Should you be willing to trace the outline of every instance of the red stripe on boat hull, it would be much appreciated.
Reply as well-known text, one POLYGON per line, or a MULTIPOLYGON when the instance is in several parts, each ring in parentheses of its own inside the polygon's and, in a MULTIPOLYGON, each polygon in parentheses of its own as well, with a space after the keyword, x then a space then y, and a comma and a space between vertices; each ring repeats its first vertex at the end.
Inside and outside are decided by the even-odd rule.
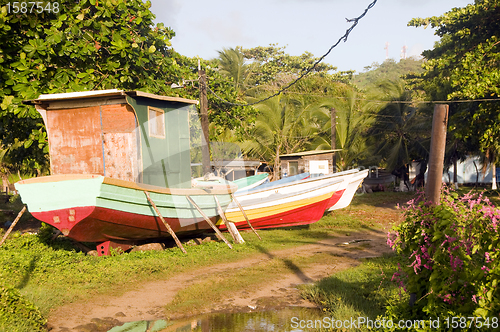
POLYGON ((344 188, 343 190, 339 190, 335 192, 329 200, 326 206, 326 210, 332 207, 339 201, 343 194, 345 190, 344 188))
MULTIPOLYGON (((256 219, 250 220, 252 226, 257 229, 284 227, 304 225, 310 224, 316 222, 321 219, 326 209, 326 206, 331 199, 327 199, 309 205, 287 211, 282 213, 256 219)), ((251 229, 245 221, 235 223, 238 229, 251 229)), ((226 225, 222 224, 218 227, 223 230, 227 229, 226 225)))
MULTIPOLYGON (((59 229, 66 236, 80 242, 102 242, 111 240, 132 241, 166 237, 170 236, 159 217, 148 216, 104 208, 91 206, 41 212, 37 212, 31 213, 34 217, 59 229)), ((203 218, 184 220, 190 224, 182 228, 178 218, 164 218, 176 234, 183 234, 200 232, 211 228, 203 218)), ((215 222, 215 217, 211 219, 215 222)))

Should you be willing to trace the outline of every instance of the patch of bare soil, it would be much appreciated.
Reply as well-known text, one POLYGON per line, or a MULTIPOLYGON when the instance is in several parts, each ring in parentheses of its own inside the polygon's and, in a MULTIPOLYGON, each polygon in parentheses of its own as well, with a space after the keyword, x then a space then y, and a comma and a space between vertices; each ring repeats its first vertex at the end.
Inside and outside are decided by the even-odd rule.
POLYGON ((234 270, 265 263, 275 258, 285 259, 291 256, 309 256, 320 253, 333 255, 337 258, 334 265, 311 264, 305 269, 298 269, 290 265, 290 272, 276 280, 270 280, 259 289, 243 289, 232 294, 222 302, 213 304, 209 312, 233 312, 259 310, 289 306, 298 306, 313 307, 314 305, 301 298, 296 286, 317 281, 341 270, 356 266, 364 258, 377 257, 392 251, 386 244, 386 235, 383 231, 368 230, 358 233, 352 233, 348 236, 333 236, 316 243, 283 250, 258 254, 251 258, 235 262, 220 264, 194 272, 179 274, 169 279, 144 284, 120 296, 101 296, 93 302, 68 304, 53 311, 50 315, 48 325, 50 331, 55 332, 77 331, 82 332, 90 331, 94 332, 107 330, 122 323, 141 320, 178 319, 187 316, 181 312, 175 313, 167 317, 163 307, 173 300, 178 291, 212 276, 230 273, 234 270))

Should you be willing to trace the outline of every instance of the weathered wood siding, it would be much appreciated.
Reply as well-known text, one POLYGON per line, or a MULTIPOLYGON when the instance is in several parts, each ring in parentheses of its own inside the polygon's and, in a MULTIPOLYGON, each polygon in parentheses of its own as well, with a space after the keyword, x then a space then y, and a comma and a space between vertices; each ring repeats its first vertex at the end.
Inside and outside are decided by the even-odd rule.
POLYGON ((81 108, 51 110, 47 111, 47 122, 52 174, 99 174, 123 180, 136 181, 139 173, 138 144, 135 115, 131 107, 125 104, 96 106, 81 108))
POLYGON ((119 179, 131 181, 136 181, 139 173, 140 155, 138 152, 140 146, 137 139, 136 120, 133 110, 130 106, 122 104, 123 105, 112 105, 102 106, 102 125, 104 153, 106 172, 106 176, 119 179))
POLYGON ((51 172, 53 175, 62 174, 104 174, 102 158, 101 129, 99 111, 99 107, 89 107, 87 108, 55 110, 47 112, 47 120, 49 147, 49 151, 51 163, 51 172))

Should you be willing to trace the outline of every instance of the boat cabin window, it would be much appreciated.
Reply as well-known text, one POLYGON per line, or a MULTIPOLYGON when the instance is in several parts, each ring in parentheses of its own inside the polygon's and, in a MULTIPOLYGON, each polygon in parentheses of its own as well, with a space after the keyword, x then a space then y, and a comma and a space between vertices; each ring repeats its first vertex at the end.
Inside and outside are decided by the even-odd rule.
POLYGON ((148 107, 148 114, 149 132, 150 136, 158 138, 165 138, 165 123, 164 110, 152 107, 148 107))

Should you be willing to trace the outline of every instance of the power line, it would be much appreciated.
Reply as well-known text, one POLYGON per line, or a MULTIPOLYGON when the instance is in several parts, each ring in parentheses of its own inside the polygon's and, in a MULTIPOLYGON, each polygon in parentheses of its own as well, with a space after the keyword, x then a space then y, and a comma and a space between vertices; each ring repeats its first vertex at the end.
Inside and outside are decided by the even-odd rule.
MULTIPOLYGON (((293 94, 304 95, 312 97, 323 97, 335 99, 351 100, 371 102, 375 103, 396 104, 440 104, 463 103, 481 102, 494 101, 500 101, 500 98, 484 98, 480 99, 460 100, 436 100, 438 101, 430 100, 411 100, 407 101, 389 100, 376 99, 356 98, 341 96, 334 96, 323 94, 311 94, 306 92, 288 91, 283 91, 288 94, 293 94)), ((269 90, 274 90, 272 89, 266 89, 269 90)))
POLYGON ((352 19, 346 19, 347 22, 353 22, 353 24, 348 28, 343 36, 339 38, 337 42, 331 46, 329 50, 323 55, 310 67, 304 71, 302 73, 299 77, 289 84, 281 89, 276 93, 258 101, 248 104, 233 103, 225 100, 219 96, 207 86, 207 89, 218 99, 227 104, 234 106, 250 106, 255 105, 262 102, 270 99, 281 94, 282 93, 287 90, 308 74, 327 56, 342 41, 346 42, 348 37, 351 32, 356 26, 358 24, 359 20, 363 18, 372 7, 376 4, 377 0, 373 0, 364 11, 361 15, 356 18, 352 19))

